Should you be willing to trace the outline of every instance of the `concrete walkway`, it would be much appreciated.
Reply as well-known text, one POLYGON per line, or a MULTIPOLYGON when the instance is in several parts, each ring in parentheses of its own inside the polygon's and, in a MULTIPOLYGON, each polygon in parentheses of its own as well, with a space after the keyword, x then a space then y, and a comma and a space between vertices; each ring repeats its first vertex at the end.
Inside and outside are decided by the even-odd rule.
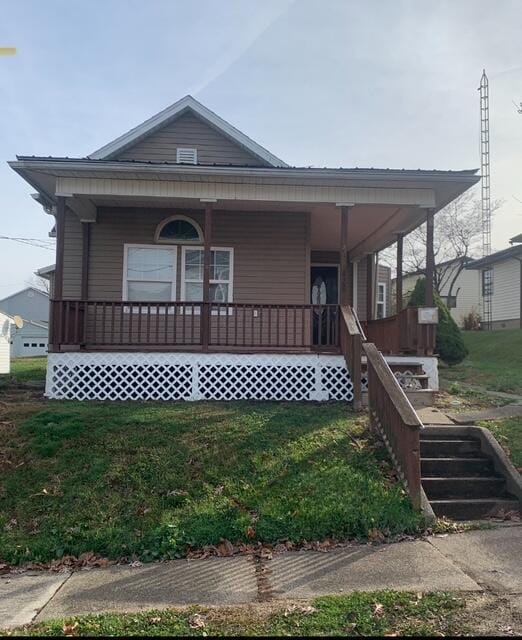
POLYGON ((45 619, 106 611, 127 612, 187 604, 218 605, 304 598, 362 590, 391 589, 421 591, 443 590, 473 592, 489 589, 503 593, 522 595, 522 526, 512 525, 495 529, 456 534, 381 546, 350 546, 323 553, 308 551, 274 554, 272 559, 260 559, 248 556, 187 561, 183 560, 145 565, 138 567, 122 566, 65 573, 33 572, 0 576, 0 628, 7 628, 45 619))
POLYGON ((448 417, 454 422, 461 425, 474 424, 480 421, 501 419, 522 416, 522 405, 518 404, 512 404, 499 407, 495 407, 467 412, 457 413, 447 413, 448 417))

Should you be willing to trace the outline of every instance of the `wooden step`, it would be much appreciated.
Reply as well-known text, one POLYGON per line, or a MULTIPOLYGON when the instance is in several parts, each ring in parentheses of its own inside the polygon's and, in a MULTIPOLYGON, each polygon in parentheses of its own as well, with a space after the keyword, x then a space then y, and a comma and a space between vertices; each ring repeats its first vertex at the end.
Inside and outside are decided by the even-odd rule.
POLYGON ((403 389, 410 402, 414 408, 418 408, 425 407, 433 405, 434 395, 434 391, 431 389, 427 389, 411 390, 403 389))
POLYGON ((494 469, 491 459, 487 457, 435 457, 429 458, 421 457, 421 477, 461 477, 490 476, 494 475, 494 469))
POLYGON ((420 446, 421 456, 429 458, 457 456, 462 457, 468 454, 480 455, 480 444, 478 440, 474 440, 458 438, 450 439, 441 439, 432 438, 434 439, 420 440, 420 446))
POLYGON ((499 498, 505 497, 505 478, 496 476, 482 476, 480 477, 424 477, 421 481, 427 496, 429 500, 434 499, 488 498, 496 497, 499 498))
POLYGON ((518 512, 519 506, 518 500, 511 498, 479 498, 475 499, 443 499, 429 500, 435 514, 439 517, 445 516, 454 520, 468 520, 479 519, 496 515, 500 511, 506 513, 511 511, 518 512))

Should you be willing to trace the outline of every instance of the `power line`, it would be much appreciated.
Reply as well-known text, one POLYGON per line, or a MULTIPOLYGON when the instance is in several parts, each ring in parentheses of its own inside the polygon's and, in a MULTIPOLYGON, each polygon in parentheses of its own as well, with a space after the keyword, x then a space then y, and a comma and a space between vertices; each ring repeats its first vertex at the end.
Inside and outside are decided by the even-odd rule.
POLYGON ((14 237, 4 236, 0 236, 0 239, 13 241, 18 243, 54 251, 54 241, 50 240, 33 238, 14 237))

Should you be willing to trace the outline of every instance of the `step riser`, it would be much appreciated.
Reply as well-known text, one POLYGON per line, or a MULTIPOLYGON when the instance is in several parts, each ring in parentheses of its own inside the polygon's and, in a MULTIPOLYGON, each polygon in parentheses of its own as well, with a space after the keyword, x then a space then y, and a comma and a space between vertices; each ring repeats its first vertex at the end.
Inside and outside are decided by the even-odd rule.
POLYGON ((455 501, 454 503, 440 504, 435 501, 431 501, 431 505, 436 515, 439 517, 445 516, 453 520, 471 520, 489 517, 495 515, 500 509, 505 512, 512 511, 517 511, 519 507, 517 501, 500 501, 496 504, 486 503, 463 503, 455 501))
POLYGON ((463 456, 471 454, 480 455, 480 446, 478 442, 472 440, 460 442, 454 441, 442 442, 433 440, 435 441, 421 441, 420 446, 421 456, 426 457, 440 457, 463 456))
POLYGON ((420 390, 414 391, 403 390, 414 408, 421 408, 431 406, 433 405, 434 393, 431 389, 424 389, 420 390))
POLYGON ((448 479, 435 479, 423 478, 422 483, 428 499, 473 498, 486 498, 501 497, 505 491, 505 482, 503 478, 493 479, 460 479, 456 478, 448 479))
POLYGON ((493 463, 489 460, 469 458, 470 459, 430 459, 432 460, 421 459, 421 475, 424 477, 439 477, 478 476, 485 475, 489 476, 494 475, 493 463))

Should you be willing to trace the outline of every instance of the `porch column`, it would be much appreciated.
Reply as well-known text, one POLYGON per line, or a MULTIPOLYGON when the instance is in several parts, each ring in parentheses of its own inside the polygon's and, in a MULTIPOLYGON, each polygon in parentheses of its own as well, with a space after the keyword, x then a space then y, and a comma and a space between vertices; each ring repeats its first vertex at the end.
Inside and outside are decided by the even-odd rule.
POLYGON ((203 277, 203 306, 201 316, 201 341, 203 350, 207 352, 210 339, 210 319, 211 315, 210 302, 210 275, 212 226, 212 213, 213 209, 212 205, 216 200, 202 200, 205 204, 204 235, 203 277))
POLYGON ((63 259, 64 237, 65 213, 65 197, 58 196, 56 200, 56 211, 55 215, 56 227, 56 244, 55 269, 51 299, 51 309, 49 321, 49 343, 48 348, 49 352, 55 352, 60 350, 60 342, 62 319, 62 308, 61 301, 63 297, 63 259))
POLYGON ((340 292, 339 299, 341 305, 349 305, 349 281, 348 248, 348 223, 350 206, 344 204, 341 208, 340 233, 340 292))
POLYGON ((429 307, 433 307, 434 301, 434 209, 427 209, 426 228, 426 285, 425 304, 429 307))
POLYGON ((397 316, 402 310, 403 300, 403 235, 398 233, 397 238, 397 244, 396 267, 396 312, 397 316))
POLYGON ((367 323, 373 319, 374 297, 374 291, 373 287, 374 281, 374 258, 372 253, 367 255, 366 262, 366 274, 367 278, 366 287, 366 317, 367 323))
POLYGON ((82 262, 81 285, 81 299, 85 302, 88 298, 88 290, 89 268, 90 237, 91 229, 91 222, 82 222, 82 262))

